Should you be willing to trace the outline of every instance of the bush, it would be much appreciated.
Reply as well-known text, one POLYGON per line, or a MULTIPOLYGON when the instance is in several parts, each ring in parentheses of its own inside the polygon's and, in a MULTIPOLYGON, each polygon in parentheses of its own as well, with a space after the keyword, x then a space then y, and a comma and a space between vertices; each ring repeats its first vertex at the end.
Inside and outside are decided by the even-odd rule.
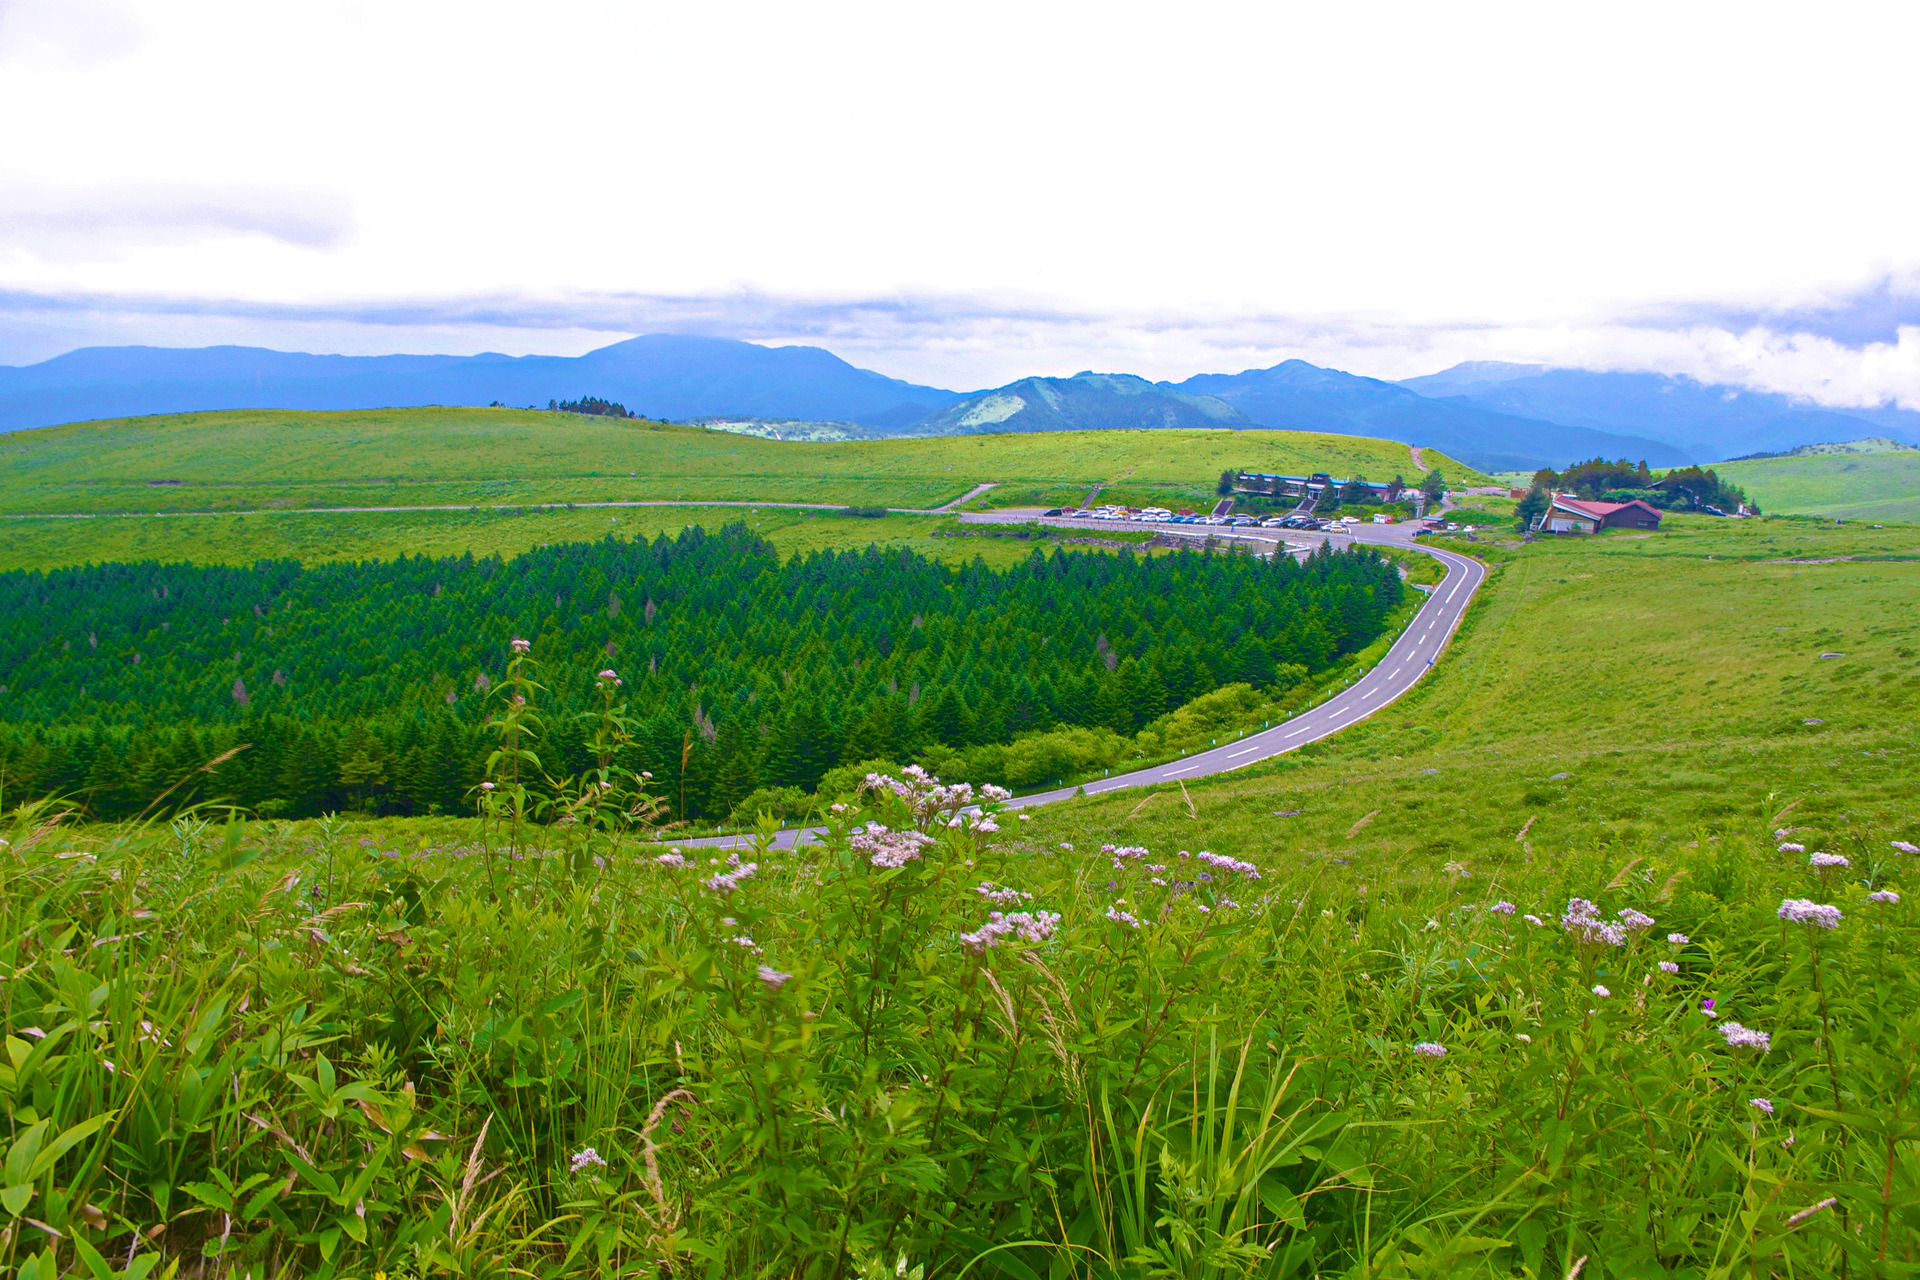
POLYGON ((737 825, 755 823, 763 812, 770 813, 776 820, 787 821, 804 817, 816 806, 813 797, 799 787, 761 787, 740 801, 731 813, 730 822, 737 825))

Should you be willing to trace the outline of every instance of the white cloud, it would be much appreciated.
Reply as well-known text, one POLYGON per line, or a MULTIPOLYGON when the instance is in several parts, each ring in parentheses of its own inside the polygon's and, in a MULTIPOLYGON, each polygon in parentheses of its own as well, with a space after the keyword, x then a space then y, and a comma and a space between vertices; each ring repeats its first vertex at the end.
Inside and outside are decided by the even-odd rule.
POLYGON ((1430 371, 1453 357, 1693 363, 1822 394, 1919 393, 1904 342, 1836 344, 1774 323, 1645 319, 1687 305, 1758 315, 1920 270, 1920 167, 1906 164, 1908 52, 1920 37, 1920 10, 1904 4, 1581 4, 979 3, 962 8, 872 3, 365 2, 276 6, 229 0, 168 0, 139 6, 111 61, 87 61, 60 3, 0 8, 0 118, 21 122, 0 151, 0 188, 124 193, 94 219, 42 220, 37 240, 0 256, 0 290, 131 304, 199 299, 238 318, 257 306, 344 313, 437 300, 529 299, 465 329, 324 319, 300 331, 356 344, 376 334, 409 350, 455 338, 511 349, 571 324, 581 336, 617 331, 608 299, 638 299, 626 319, 739 327, 742 337, 815 340, 889 372, 976 387, 1019 372, 1128 367, 1170 375, 1300 355, 1394 376, 1430 371), (708 300, 704 319, 657 299, 708 300), (860 300, 928 300, 897 313, 860 300))

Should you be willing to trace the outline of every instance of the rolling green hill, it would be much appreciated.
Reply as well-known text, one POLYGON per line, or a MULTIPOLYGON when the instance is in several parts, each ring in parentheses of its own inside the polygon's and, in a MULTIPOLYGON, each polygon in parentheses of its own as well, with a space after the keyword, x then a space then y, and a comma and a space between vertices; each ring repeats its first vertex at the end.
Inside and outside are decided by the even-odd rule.
MULTIPOLYGON (((239 411, 100 421, 24 431, 0 437, 0 512, 171 511, 316 506, 481 505, 542 502, 744 500, 929 507, 957 498, 978 482, 997 481, 1011 494, 1044 501, 1056 493, 1078 497, 1093 483, 1148 486, 1206 497, 1223 469, 1416 474, 1407 446, 1383 440, 1300 432, 1208 430, 1081 432, 837 443, 781 442, 686 426, 509 409, 425 408, 343 412, 239 411)), ((1451 478, 1471 478, 1471 470, 1429 449, 1427 457, 1451 478)))
POLYGON ((1741 487, 1766 511, 1782 514, 1808 514, 1874 521, 1920 521, 1920 450, 1897 448, 1865 452, 1825 452, 1826 446, 1812 446, 1809 451, 1778 457, 1732 461, 1715 464, 1716 472, 1741 487))

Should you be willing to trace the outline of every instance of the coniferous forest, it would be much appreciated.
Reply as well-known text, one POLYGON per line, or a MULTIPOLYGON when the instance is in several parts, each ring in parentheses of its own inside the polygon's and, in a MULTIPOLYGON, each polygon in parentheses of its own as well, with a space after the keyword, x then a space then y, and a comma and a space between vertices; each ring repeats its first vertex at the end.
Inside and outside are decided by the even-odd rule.
POLYGON ((1061 726, 1102 726, 1124 734, 1223 684, 1294 684, 1377 638, 1404 592, 1396 566, 1370 551, 1320 552, 1304 561, 1185 551, 1148 556, 1041 553, 1006 571, 945 565, 906 551, 823 552, 786 559, 742 525, 647 543, 616 540, 551 546, 511 559, 411 559, 353 564, 260 563, 250 568, 144 563, 0 574, 0 795, 64 794, 106 818, 134 815, 184 776, 168 804, 224 798, 268 815, 299 816, 349 809, 395 813, 465 812, 481 773, 512 638, 531 640, 545 725, 541 764, 555 774, 584 768, 596 672, 615 670, 638 730, 628 766, 651 771, 673 817, 720 817, 762 786, 813 790, 835 765, 1000 742, 1061 726), (243 743, 243 749, 209 773, 198 767, 243 743))

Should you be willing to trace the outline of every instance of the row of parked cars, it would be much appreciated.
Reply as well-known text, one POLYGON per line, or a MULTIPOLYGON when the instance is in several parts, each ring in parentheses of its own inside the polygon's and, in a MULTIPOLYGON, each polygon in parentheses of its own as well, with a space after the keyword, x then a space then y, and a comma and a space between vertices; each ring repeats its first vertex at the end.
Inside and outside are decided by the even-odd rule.
MULTIPOLYGON (((1261 518, 1245 515, 1203 515, 1191 513, 1175 513, 1165 508, 1135 508, 1104 506, 1086 509, 1068 507, 1046 510, 1044 516, 1088 519, 1092 520, 1239 527, 1277 528, 1341 532, 1360 521, 1355 517, 1326 518, 1303 514, 1279 515, 1261 518)), ((1391 518, 1378 513, 1372 519, 1375 524, 1391 524, 1391 518)))

